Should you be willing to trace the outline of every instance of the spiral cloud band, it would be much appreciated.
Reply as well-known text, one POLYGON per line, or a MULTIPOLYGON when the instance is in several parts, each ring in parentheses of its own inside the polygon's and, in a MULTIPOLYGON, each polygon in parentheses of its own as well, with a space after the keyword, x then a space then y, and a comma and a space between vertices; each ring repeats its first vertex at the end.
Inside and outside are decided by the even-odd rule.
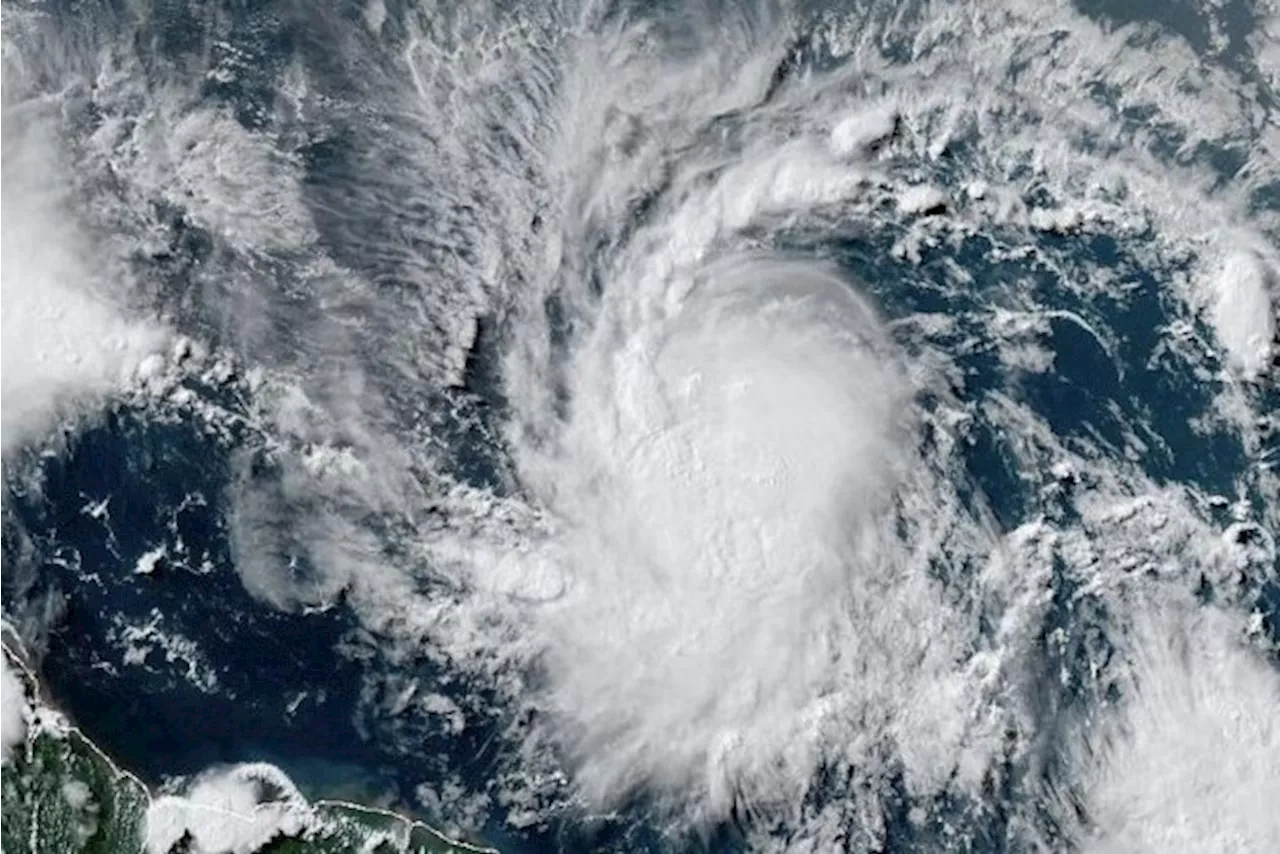
POLYGON ((912 450, 903 378, 874 313, 848 283, 811 264, 749 256, 714 263, 691 282, 672 287, 648 323, 615 334, 605 320, 572 360, 572 411, 554 450, 526 460, 530 481, 564 525, 554 544, 565 574, 534 619, 544 643, 556 727, 579 762, 579 781, 591 799, 606 802, 642 787, 694 798, 709 818, 720 818, 738 800, 754 806, 804 790, 840 722, 866 714, 892 715, 904 698, 886 696, 878 678, 943 664, 921 653, 918 625, 937 596, 923 575, 908 573, 887 512, 912 450))

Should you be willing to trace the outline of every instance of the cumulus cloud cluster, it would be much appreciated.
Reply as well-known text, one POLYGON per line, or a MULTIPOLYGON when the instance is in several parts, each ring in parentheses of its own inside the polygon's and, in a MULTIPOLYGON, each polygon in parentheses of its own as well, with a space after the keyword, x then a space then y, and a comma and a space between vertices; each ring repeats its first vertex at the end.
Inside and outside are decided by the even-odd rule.
POLYGON ((61 412, 87 401, 93 405, 134 378, 146 359, 164 347, 167 333, 155 323, 128 319, 118 304, 119 290, 109 267, 95 256, 95 245, 77 222, 68 164, 63 155, 56 104, 34 100, 17 108, 6 105, 3 135, 3 231, 0 235, 0 316, 3 370, 0 376, 3 446, 6 451, 45 432, 61 412))
POLYGON ((193 779, 182 794, 155 797, 146 814, 146 848, 153 854, 166 854, 184 837, 199 854, 252 854, 277 837, 298 835, 312 826, 313 817, 305 800, 288 777, 276 767, 262 762, 212 769, 193 779))
POLYGON ((1080 832, 1081 849, 1099 854, 1142 854, 1192 850, 1213 854, 1280 850, 1280 821, 1275 810, 1280 798, 1280 674, 1258 649, 1251 649, 1243 636, 1241 622, 1224 612, 1165 607, 1141 616, 1125 643, 1130 668, 1117 709, 1099 716, 1096 725, 1087 729, 1077 752, 1073 784, 1081 790, 1089 827, 1080 832))
POLYGON ((28 705, 24 687, 9 663, 8 653, 0 654, 2 665, 0 672, 0 754, 5 762, 9 760, 12 749, 23 742, 26 736, 28 705))

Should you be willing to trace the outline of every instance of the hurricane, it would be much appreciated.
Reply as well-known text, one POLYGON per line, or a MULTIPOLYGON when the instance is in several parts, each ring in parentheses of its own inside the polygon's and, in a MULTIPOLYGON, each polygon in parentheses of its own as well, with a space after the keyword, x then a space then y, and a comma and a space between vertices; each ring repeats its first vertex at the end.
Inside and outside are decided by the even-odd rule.
MULTIPOLYGON (((1280 848, 1280 622, 1280 419, 1280 13, 1269 3, 1188 3, 1141 10, 1110 2, 445 2, 73 4, 25 0, 6 6, 4 36, 5 618, 78 726, 159 792, 179 778, 234 805, 254 800, 235 780, 280 780, 293 833, 303 797, 355 791, 506 851, 1265 851, 1280 848)), ((156 822, 171 847, 186 830, 217 851, 216 828, 187 822, 182 799, 166 793, 156 822)), ((245 823, 255 841, 278 832, 270 809, 245 823)))

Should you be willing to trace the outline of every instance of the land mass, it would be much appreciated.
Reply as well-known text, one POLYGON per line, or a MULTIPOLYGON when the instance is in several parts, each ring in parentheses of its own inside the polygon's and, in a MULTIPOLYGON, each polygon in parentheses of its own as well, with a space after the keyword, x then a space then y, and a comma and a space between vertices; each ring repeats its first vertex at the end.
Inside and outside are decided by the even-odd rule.
POLYGON ((190 792, 169 795, 151 791, 140 779, 117 765, 63 715, 43 700, 39 682, 7 636, 3 645, 6 692, 20 688, 23 698, 4 697, 6 756, 2 769, 3 793, 0 847, 8 854, 219 854, 331 854, 369 851, 378 854, 498 854, 497 850, 453 839, 427 824, 394 812, 347 802, 328 800, 307 801, 278 769, 264 765, 242 766, 214 780, 199 781, 190 792), (21 735, 10 734, 11 704, 21 701, 21 735))

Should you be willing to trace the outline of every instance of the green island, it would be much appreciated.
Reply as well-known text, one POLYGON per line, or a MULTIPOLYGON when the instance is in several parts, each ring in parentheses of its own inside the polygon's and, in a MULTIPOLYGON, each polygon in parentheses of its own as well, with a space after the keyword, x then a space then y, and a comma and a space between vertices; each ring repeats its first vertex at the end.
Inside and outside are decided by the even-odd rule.
MULTIPOLYGON (((27 702, 24 741, 13 745, 2 767, 3 795, 0 847, 7 854, 195 854, 209 849, 188 832, 180 834, 171 844, 157 848, 155 837, 148 837, 148 815, 160 796, 182 805, 182 800, 153 793, 135 776, 122 769, 63 716, 42 701, 37 680, 6 641, 3 650, 7 667, 22 684, 27 702)), ((339 801, 292 802, 290 830, 281 829, 250 850, 258 854, 346 854, 498 854, 495 849, 454 840, 422 822, 390 811, 339 801)), ((223 821, 246 821, 244 816, 226 815, 223 821)), ((217 810, 192 804, 191 809, 217 810)))

